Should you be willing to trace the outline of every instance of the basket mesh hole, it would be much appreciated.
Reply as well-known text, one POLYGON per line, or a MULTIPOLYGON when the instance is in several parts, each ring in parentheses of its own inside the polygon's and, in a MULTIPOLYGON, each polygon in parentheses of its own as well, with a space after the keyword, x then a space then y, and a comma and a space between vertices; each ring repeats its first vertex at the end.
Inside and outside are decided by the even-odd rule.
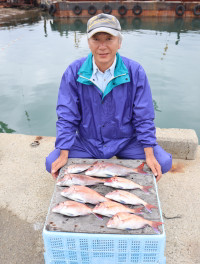
POLYGON ((64 251, 60 250, 52 250, 53 259, 62 259, 60 260, 65 259, 65 256, 64 251))
POLYGON ((76 248, 75 239, 68 239, 66 240, 67 248, 67 249, 72 250, 76 250, 76 248))
POLYGON ((134 252, 139 253, 140 251, 140 246, 141 248, 140 241, 132 241, 131 248, 131 252, 134 252))
POLYGON ((58 238, 52 238, 54 239, 50 239, 50 243, 52 248, 63 248, 63 244, 62 239, 58 238))
POLYGON ((139 254, 131 254, 131 263, 139 263, 139 254))
POLYGON ((118 256, 118 262, 121 263, 128 261, 126 260, 127 254, 125 253, 119 253, 118 256))
POLYGON ((89 256, 88 252, 81 252, 81 257, 83 262, 84 261, 89 262, 89 256))
POLYGON ((93 252, 93 257, 96 258, 113 258, 114 256, 114 254, 113 253, 105 252, 93 252))
POLYGON ((68 254, 69 254, 69 258, 70 260, 74 260, 77 261, 77 255, 76 251, 69 251, 68 254))
POLYGON ((156 262, 156 254, 144 254, 143 261, 145 263, 152 263, 156 262))
POLYGON ((146 241, 145 243, 145 247, 144 248, 145 252, 156 252, 158 248, 158 242, 156 241, 146 241))
POLYGON ((86 239, 81 239, 79 240, 80 242, 80 249, 84 251, 88 251, 89 250, 88 247, 88 240, 86 239))
POLYGON ((112 240, 93 240, 93 251, 97 251, 100 252, 105 251, 103 252, 107 251, 106 252, 110 251, 113 252, 114 250, 114 241, 112 240))
POLYGON ((119 252, 126 252, 127 250, 127 241, 123 240, 119 240, 118 248, 119 252))

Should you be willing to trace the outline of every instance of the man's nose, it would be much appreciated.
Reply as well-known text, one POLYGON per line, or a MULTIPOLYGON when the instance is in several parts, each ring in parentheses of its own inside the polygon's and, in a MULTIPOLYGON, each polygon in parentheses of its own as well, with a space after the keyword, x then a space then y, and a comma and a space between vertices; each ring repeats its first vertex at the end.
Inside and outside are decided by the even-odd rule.
POLYGON ((100 42, 99 44, 99 48, 103 48, 103 50, 106 46, 106 43, 104 42, 100 42))

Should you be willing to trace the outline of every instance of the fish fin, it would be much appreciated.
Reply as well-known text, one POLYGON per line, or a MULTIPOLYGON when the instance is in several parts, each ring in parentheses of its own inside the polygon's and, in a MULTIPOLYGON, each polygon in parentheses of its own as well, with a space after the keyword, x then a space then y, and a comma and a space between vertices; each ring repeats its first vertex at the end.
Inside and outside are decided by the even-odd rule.
POLYGON ((68 213, 66 215, 71 217, 75 217, 73 216, 75 215, 68 213))
POLYGON ((135 169, 132 170, 136 173, 147 174, 143 169, 144 167, 145 162, 144 162, 135 169))
POLYGON ((136 214, 143 214, 142 209, 143 211, 143 207, 141 207, 133 209, 133 213, 136 214))
POLYGON ((103 220, 103 217, 99 214, 95 213, 91 213, 98 218, 98 219, 103 220))
POLYGON ((158 209, 157 208, 157 207, 153 205, 149 204, 148 204, 144 206, 146 207, 144 208, 146 208, 148 212, 152 213, 151 209, 154 208, 158 209))
POLYGON ((123 200, 119 200, 120 203, 125 204, 126 204, 123 200))
POLYGON ((77 198, 75 201, 82 203, 85 203, 85 201, 77 198))
POLYGON ((158 235, 159 233, 160 235, 160 231, 158 230, 158 226, 164 224, 161 222, 153 221, 152 220, 150 225, 158 235))
POLYGON ((143 186, 142 189, 145 193, 149 193, 149 189, 153 187, 154 186, 143 186))
POLYGON ((110 178, 114 176, 113 175, 107 174, 106 173, 106 177, 110 178))

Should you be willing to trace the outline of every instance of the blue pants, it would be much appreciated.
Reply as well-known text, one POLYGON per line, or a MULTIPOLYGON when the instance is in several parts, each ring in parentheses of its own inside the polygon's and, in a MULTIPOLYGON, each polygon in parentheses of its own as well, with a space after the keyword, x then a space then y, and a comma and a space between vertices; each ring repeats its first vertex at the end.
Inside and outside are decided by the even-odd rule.
MULTIPOLYGON (((118 158, 123 159, 145 159, 145 155, 144 150, 142 146, 139 142, 135 140, 119 152, 115 154, 118 158)), ((167 172, 171 169, 172 165, 172 156, 164 150, 158 145, 157 145, 153 148, 155 157, 159 163, 161 167, 162 173, 166 173, 167 172)), ((69 153, 69 158, 84 158, 97 159, 100 157, 95 157, 83 146, 79 140, 75 140, 75 142, 69 153)), ((60 154, 60 150, 58 149, 54 149, 48 156, 46 159, 46 169, 50 174, 51 170, 51 166, 54 161, 58 158, 60 154)))

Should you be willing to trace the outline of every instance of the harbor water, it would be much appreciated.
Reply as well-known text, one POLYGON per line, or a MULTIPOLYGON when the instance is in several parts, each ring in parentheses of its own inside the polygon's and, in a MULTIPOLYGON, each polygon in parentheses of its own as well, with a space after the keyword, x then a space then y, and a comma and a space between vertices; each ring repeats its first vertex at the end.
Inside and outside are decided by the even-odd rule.
MULTIPOLYGON (((37 14, 37 16, 21 20, 16 19, 0 25, 0 132, 28 134, 33 135, 56 136, 56 107, 58 90, 62 74, 70 63, 79 57, 86 56, 89 52, 87 43, 86 28, 87 19, 54 19, 43 14, 37 14)), ((140 18, 120 18, 123 36, 123 42, 119 53, 139 62, 145 68, 151 87, 156 117, 155 122, 156 126, 162 128, 179 128, 194 129, 200 140, 200 93, 199 70, 200 42, 200 18, 194 18, 153 18, 144 17, 140 18)))

